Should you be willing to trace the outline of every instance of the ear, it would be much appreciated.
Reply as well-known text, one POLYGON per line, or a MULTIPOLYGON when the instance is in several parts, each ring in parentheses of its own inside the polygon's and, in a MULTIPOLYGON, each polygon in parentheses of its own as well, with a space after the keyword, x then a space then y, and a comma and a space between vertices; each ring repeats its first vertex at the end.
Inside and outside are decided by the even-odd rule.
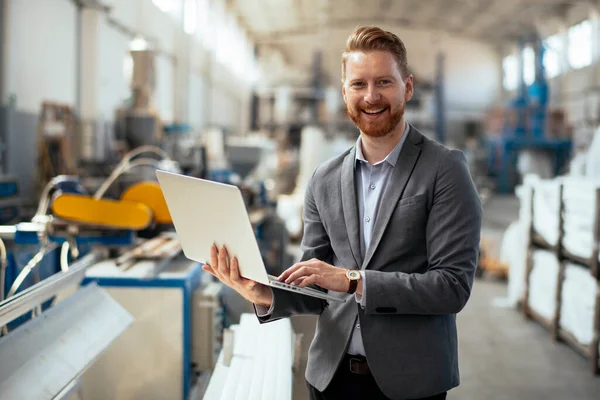
POLYGON ((345 105, 346 103, 347 105, 346 89, 343 81, 342 83, 342 93, 345 105))
POLYGON ((412 97, 414 93, 413 76, 411 73, 404 81, 405 83, 405 101, 408 102, 412 97))

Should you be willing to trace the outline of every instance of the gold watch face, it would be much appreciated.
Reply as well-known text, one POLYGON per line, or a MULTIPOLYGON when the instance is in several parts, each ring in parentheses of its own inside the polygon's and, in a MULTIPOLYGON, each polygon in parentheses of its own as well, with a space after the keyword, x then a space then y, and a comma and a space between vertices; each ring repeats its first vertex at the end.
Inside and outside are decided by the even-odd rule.
POLYGON ((360 279, 360 272, 355 270, 351 270, 347 272, 347 277, 351 280, 356 280, 360 279))

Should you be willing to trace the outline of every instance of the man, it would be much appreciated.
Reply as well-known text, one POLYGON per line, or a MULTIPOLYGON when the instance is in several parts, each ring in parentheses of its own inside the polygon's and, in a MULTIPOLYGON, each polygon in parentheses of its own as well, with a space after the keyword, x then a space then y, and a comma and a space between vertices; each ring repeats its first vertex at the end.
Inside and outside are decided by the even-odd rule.
POLYGON ((425 137, 404 121, 404 110, 413 93, 413 78, 407 71, 406 49, 398 36, 375 27, 360 27, 351 34, 342 57, 342 90, 348 113, 361 132, 355 147, 317 167, 307 188, 304 211, 303 259, 280 275, 280 280, 300 286, 315 285, 348 301, 336 303, 266 287, 240 277, 237 259, 228 260, 226 249, 212 247, 211 264, 203 267, 253 303, 261 323, 297 314, 319 314, 317 330, 309 351, 306 378, 312 399, 445 399, 447 391, 459 384, 456 315, 465 305, 470 295, 477 262, 482 210, 463 155, 460 151, 451 150, 425 137))

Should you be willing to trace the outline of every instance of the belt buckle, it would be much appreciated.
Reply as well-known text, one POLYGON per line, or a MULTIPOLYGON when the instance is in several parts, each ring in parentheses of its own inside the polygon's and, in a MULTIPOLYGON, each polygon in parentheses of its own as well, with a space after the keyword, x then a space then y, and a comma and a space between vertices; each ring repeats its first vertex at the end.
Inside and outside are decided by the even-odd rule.
POLYGON ((363 369, 359 367, 364 361, 361 360, 357 358, 353 358, 351 357, 349 361, 350 367, 350 372, 354 373, 355 374, 364 375, 365 373, 363 369))

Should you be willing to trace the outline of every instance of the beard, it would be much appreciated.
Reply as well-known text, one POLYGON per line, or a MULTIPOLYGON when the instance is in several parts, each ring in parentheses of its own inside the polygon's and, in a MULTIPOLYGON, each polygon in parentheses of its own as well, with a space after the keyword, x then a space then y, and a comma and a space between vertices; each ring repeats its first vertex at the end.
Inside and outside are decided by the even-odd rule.
POLYGON ((351 110, 347 104, 347 113, 348 115, 361 132, 370 137, 384 137, 395 129, 402 119, 405 109, 405 103, 401 103, 396 111, 392 111, 392 109, 389 105, 385 105, 386 109, 384 113, 389 113, 388 118, 383 119, 376 121, 370 121, 363 118, 363 113, 361 107, 356 111, 351 110))

